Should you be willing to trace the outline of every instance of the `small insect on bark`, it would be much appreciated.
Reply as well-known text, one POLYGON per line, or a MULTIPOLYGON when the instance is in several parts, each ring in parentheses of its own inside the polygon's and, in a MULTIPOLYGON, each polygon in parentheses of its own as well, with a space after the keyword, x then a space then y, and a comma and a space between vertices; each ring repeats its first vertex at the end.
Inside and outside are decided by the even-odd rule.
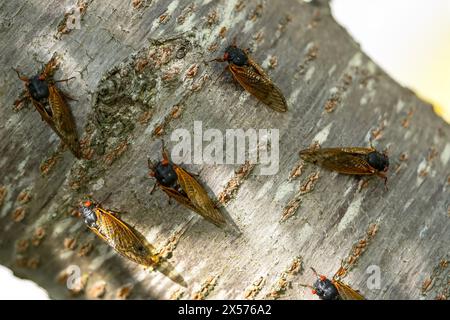
POLYGON ((312 293, 318 295, 321 300, 365 300, 365 298, 358 292, 353 289, 349 286, 338 279, 338 275, 341 269, 334 275, 332 280, 328 279, 326 276, 318 274, 315 269, 311 267, 312 270, 318 279, 315 282, 311 287, 311 285, 299 284, 302 286, 307 287, 312 289, 312 293))
POLYGON ((345 147, 341 148, 312 148, 299 151, 300 158, 307 162, 309 162, 343 174, 354 175, 376 175, 384 179, 386 187, 387 182, 387 178, 386 174, 389 167, 389 160, 387 155, 379 152, 373 148, 355 147, 345 147))
POLYGON ((149 243, 143 235, 118 217, 118 213, 114 211, 102 208, 98 203, 89 200, 84 202, 80 206, 79 211, 87 226, 98 236, 116 250, 119 254, 136 263, 147 267, 154 268, 168 277, 173 281, 183 286, 188 287, 182 276, 178 274, 172 265, 158 254, 154 246, 149 243))
POLYGON ((148 164, 150 171, 149 176, 156 178, 156 183, 170 198, 174 198, 176 201, 193 211, 197 213, 210 222, 219 227, 223 227, 226 225, 226 221, 219 210, 216 207, 201 184, 187 171, 171 162, 163 146, 162 154, 164 158, 155 165, 148 159, 148 164))
POLYGON ((56 83, 70 80, 73 78, 55 81, 52 76, 57 68, 57 62, 55 57, 53 57, 45 66, 42 72, 30 78, 21 75, 17 69, 13 69, 21 80, 25 83, 25 96, 21 99, 15 102, 17 106, 25 100, 30 100, 41 116, 53 130, 68 147, 77 158, 81 158, 81 151, 75 122, 71 111, 66 101, 72 98, 57 88, 56 83))
POLYGON ((229 62, 225 70, 229 70, 236 81, 247 91, 254 96, 260 101, 276 111, 281 112, 287 112, 287 105, 285 97, 281 91, 272 81, 262 68, 250 56, 247 50, 240 49, 234 44, 227 47, 223 56, 210 61, 225 62, 229 62))

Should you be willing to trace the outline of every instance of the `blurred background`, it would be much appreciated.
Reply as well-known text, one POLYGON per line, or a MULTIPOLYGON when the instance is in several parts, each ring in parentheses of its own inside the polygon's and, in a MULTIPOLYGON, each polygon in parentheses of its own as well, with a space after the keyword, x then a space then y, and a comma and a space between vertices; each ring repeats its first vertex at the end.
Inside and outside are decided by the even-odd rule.
POLYGON ((394 1, 386 0, 371 1, 367 0, 332 0, 332 9, 335 19, 346 28, 356 41, 360 43, 362 50, 398 82, 411 89, 419 96, 433 105, 437 113, 450 123, 450 0, 398 0, 394 1))
MULTIPOLYGON (((333 0, 331 4, 334 17, 360 44, 363 50, 368 55, 392 77, 401 84, 413 90, 423 99, 433 104, 436 112, 450 124, 450 0, 380 0, 374 1, 364 0, 333 0)), ((0 266, 0 299, 48 299, 47 293, 32 282, 16 278, 9 269, 0 266)))

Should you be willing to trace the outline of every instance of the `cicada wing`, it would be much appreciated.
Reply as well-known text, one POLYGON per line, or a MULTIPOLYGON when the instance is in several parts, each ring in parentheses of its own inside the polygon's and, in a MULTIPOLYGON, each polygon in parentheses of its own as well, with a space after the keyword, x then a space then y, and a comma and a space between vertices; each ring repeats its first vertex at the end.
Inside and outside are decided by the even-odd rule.
POLYGON ((45 107, 45 106, 40 103, 39 101, 32 99, 31 100, 31 101, 36 110, 38 111, 42 118, 42 120, 46 121, 49 126, 55 131, 57 130, 55 128, 54 130, 54 125, 53 121, 52 116, 49 112, 45 107))
POLYGON ((187 196, 192 204, 196 209, 195 211, 209 221, 220 227, 224 226, 226 223, 225 219, 209 197, 205 189, 200 184, 197 180, 186 171, 180 167, 175 166, 175 171, 178 177, 178 181, 181 187, 185 192, 187 196))
POLYGON ((60 137, 64 143, 68 145, 68 146, 72 152, 77 158, 81 158, 81 151, 76 127, 74 119, 71 111, 67 103, 63 94, 58 90, 54 84, 49 84, 49 103, 52 113, 53 126, 52 127, 54 130, 60 137))
MULTIPOLYGON (((33 105, 39 113, 41 116, 42 120, 44 120, 60 138, 64 143, 68 144, 66 140, 66 136, 63 135, 54 120, 53 115, 49 110, 47 110, 45 106, 38 101, 31 99, 33 105)), ((78 152, 72 150, 76 157, 78 158, 82 157, 78 154, 78 152)))
POLYGON ((284 96, 280 89, 277 87, 265 73, 261 73, 262 69, 254 61, 249 60, 250 64, 249 66, 239 66, 232 64, 229 65, 229 69, 234 77, 244 89, 254 96, 260 101, 276 111, 281 112, 287 112, 287 104, 284 96))
POLYGON ((184 279, 176 270, 172 264, 160 257, 153 245, 150 244, 142 234, 126 223, 118 218, 107 210, 97 207, 95 210, 97 217, 97 228, 91 228, 95 233, 117 251, 121 255, 141 265, 154 268, 175 282, 186 287, 187 285, 184 279))
POLYGON ((346 153, 345 149, 349 149, 347 148, 318 148, 314 147, 312 148, 304 149, 299 152, 300 157, 304 160, 308 162, 315 163, 320 163, 325 159, 333 157, 337 154, 346 153))
POLYGON ((185 206, 191 210, 197 212, 197 209, 186 195, 179 193, 177 190, 160 185, 161 189, 170 197, 175 199, 176 201, 185 206))
POLYGON ((320 165, 330 170, 345 174, 358 175, 370 175, 375 173, 377 171, 366 161, 364 150, 368 148, 324 148, 322 149, 308 149, 300 151, 300 157, 305 161, 320 165))
POLYGON ((158 261, 155 248, 138 232, 133 228, 106 210, 98 207, 95 210, 97 217, 97 228, 93 228, 101 237, 105 241, 118 252, 133 261, 146 266, 152 266, 158 261))
POLYGON ((369 147, 370 148, 364 147, 343 147, 341 148, 328 148, 331 149, 339 149, 343 151, 344 152, 351 154, 355 154, 366 155, 374 151, 377 151, 373 148, 369 147))
POLYGON ((333 283, 337 289, 342 300, 366 300, 360 293, 353 289, 351 287, 344 283, 339 280, 333 280, 333 283))
POLYGON ((341 173, 355 175, 372 175, 377 171, 372 167, 371 167, 367 160, 359 156, 348 154, 340 154, 340 155, 327 159, 323 161, 322 165, 327 168, 341 173))
POLYGON ((305 160, 310 162, 317 161, 333 156, 340 153, 344 153, 358 155, 366 155, 376 150, 372 148, 356 147, 338 147, 336 148, 310 148, 302 150, 299 153, 300 157, 305 160))

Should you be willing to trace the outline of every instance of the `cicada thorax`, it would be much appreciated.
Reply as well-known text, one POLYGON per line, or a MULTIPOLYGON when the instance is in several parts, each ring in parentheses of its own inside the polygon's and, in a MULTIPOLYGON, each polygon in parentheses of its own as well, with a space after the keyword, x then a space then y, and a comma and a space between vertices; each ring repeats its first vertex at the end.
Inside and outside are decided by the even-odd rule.
POLYGON ((337 300, 341 299, 341 298, 337 289, 333 282, 327 278, 323 276, 320 276, 313 285, 314 291, 315 294, 319 296, 320 299, 325 300, 337 300))
POLYGON ((53 79, 53 75, 56 68, 57 63, 55 58, 52 58, 44 67, 41 72, 29 78, 20 75, 19 71, 17 69, 13 69, 17 74, 20 80, 22 80, 25 84, 27 97, 31 99, 33 102, 37 102, 43 104, 43 105, 48 103, 48 99, 50 95, 50 91, 49 88, 50 82, 54 82, 53 79))
POLYGON ((69 79, 56 81, 53 78, 53 74, 56 67, 56 61, 53 57, 46 65, 41 73, 30 78, 22 77, 16 69, 16 71, 20 79, 25 82, 26 92, 25 98, 30 99, 32 103, 41 116, 69 148, 77 158, 81 158, 81 152, 75 122, 67 101, 68 96, 56 87, 56 82, 66 81, 69 79))
POLYGON ((85 201, 80 207, 80 212, 82 216, 84 219, 85 224, 90 228, 96 228, 98 227, 97 223, 98 219, 97 214, 95 211, 94 212, 96 205, 89 201, 85 201))
POLYGON ((31 98, 45 105, 48 101, 49 93, 49 86, 48 82, 39 75, 36 75, 29 79, 29 81, 27 85, 29 93, 31 96, 31 98))
POLYGON ((154 170, 153 176, 154 176, 158 183, 165 187, 172 188, 176 189, 178 191, 182 190, 178 182, 178 176, 176 172, 173 164, 166 159, 164 159, 157 163, 153 170, 154 170))
POLYGON ((117 252, 124 257, 138 264, 156 269, 174 281, 186 287, 184 279, 178 274, 173 266, 162 258, 157 251, 154 246, 149 243, 143 235, 130 225, 120 219, 114 211, 108 210, 101 207, 97 203, 90 201, 84 201, 80 207, 80 212, 87 226, 96 234, 113 248, 117 252))
POLYGON ((40 75, 36 75, 29 79, 26 83, 27 92, 30 98, 32 103, 40 114, 43 120, 50 124, 49 122, 52 121, 53 115, 53 111, 49 102, 50 94, 50 85, 48 80, 44 78, 40 75))
POLYGON ((380 172, 385 172, 388 170, 389 166, 389 159, 387 155, 386 155, 375 150, 367 154, 367 162, 375 169, 380 172))
MULTIPOLYGON (((181 196, 189 200, 189 197, 180 184, 178 175, 176 172, 176 166, 169 162, 163 160, 158 163, 155 168, 154 176, 157 181, 162 187, 170 189, 177 193, 181 196)), ((166 190, 168 189, 163 189, 166 190)))
POLYGON ((227 223, 220 212, 216 207, 201 184, 188 172, 182 168, 170 162, 167 152, 163 151, 163 160, 159 161, 156 165, 152 165, 149 160, 150 175, 156 179, 158 185, 170 198, 174 198, 176 201, 193 211, 199 214, 206 219, 217 226, 222 227, 227 223))
POLYGON ((232 46, 228 46, 225 50, 224 56, 223 59, 228 62, 238 66, 243 66, 245 65, 250 66, 249 62, 249 58, 247 52, 233 45, 232 46))
POLYGON ((236 81, 247 91, 260 101, 276 111, 281 112, 287 111, 287 105, 285 97, 281 91, 272 81, 260 65, 258 65, 249 55, 247 51, 239 48, 235 45, 231 45, 226 48, 223 57, 214 59, 213 61, 224 62, 228 62, 227 68, 231 73, 236 81))

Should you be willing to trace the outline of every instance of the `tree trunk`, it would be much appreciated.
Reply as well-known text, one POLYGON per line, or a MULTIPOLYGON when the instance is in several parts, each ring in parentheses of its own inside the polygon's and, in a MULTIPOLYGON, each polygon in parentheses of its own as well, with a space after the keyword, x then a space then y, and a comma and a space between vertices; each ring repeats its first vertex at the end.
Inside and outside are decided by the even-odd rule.
POLYGON ((33 280, 48 291, 52 298, 231 298, 263 298, 310 299, 311 293, 299 284, 315 281, 310 266, 331 277, 342 264, 350 271, 344 281, 371 299, 432 299, 450 295, 449 268, 446 263, 449 257, 450 128, 421 100, 394 81, 365 55, 344 29, 333 20, 327 1, 238 1, 108 1, 19 1, 3 1, 0 6, 1 62, 1 111, 0 263, 13 270, 17 276, 33 280), (172 201, 160 189, 150 194, 154 181, 148 175, 147 158, 161 159, 160 140, 164 139, 169 150, 175 143, 170 141, 171 132, 179 127, 193 132, 194 121, 202 121, 203 129, 215 128, 224 133, 227 128, 279 129, 280 137, 279 173, 272 175, 259 175, 260 165, 185 165, 207 188, 213 198, 222 200, 226 214, 235 222, 240 234, 220 229, 189 211, 172 201), (75 211, 79 201, 89 194, 99 200, 112 193, 103 206, 123 212, 122 218, 144 234, 151 243, 164 252, 189 285, 185 289, 157 272, 150 272, 120 256, 88 230, 75 211), (10 67, 18 67, 25 75, 33 75, 56 51, 61 64, 55 78, 77 77, 61 87, 77 100, 71 102, 86 159, 76 160, 31 106, 14 111, 13 104, 24 87, 10 67), (317 141, 322 146, 368 146, 370 139, 379 150, 387 149, 391 161, 387 192, 379 179, 366 180, 337 174, 299 161, 298 151, 317 141), (286 96, 289 112, 279 114, 259 103, 228 76, 219 77, 225 65, 205 62, 222 55, 235 36, 238 47, 250 48, 254 59, 261 64, 286 96), (82 287, 69 290, 65 282, 75 264, 83 274, 82 287), (378 266, 380 273, 380 286, 366 285, 378 266))

